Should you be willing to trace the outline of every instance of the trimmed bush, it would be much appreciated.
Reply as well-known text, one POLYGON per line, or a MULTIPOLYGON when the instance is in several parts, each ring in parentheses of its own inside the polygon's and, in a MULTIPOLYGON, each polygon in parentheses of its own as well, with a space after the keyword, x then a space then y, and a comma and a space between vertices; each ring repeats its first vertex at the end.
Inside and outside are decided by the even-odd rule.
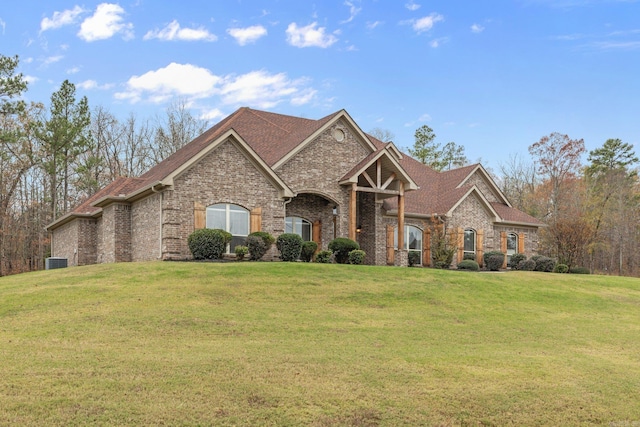
POLYGON ((358 249, 357 249, 350 251, 348 254, 348 258, 349 264, 358 265, 359 265, 363 264, 365 259, 366 255, 365 251, 358 249))
POLYGON ((262 231, 255 231, 257 232, 250 233, 249 236, 254 236, 259 237, 264 241, 266 248, 267 252, 269 250, 275 241, 275 239, 270 233, 262 231))
POLYGON ((582 267, 572 267, 569 269, 569 273, 572 274, 590 274, 590 270, 588 268, 582 267))
POLYGON ((537 258, 536 262, 535 271, 544 272, 551 272, 555 269, 556 261, 553 259, 548 257, 542 256, 541 256, 537 258))
POLYGON ((249 250, 247 246, 240 245, 236 245, 234 250, 236 257, 236 259, 240 261, 244 259, 244 258, 249 252, 249 250))
POLYGON ((520 262, 526 260, 526 255, 522 253, 519 253, 512 255, 509 262, 509 265, 512 269, 517 270, 520 262))
POLYGON ((336 262, 342 264, 346 264, 349 260, 349 252, 356 250, 361 248, 358 243, 350 239, 346 238, 336 238, 329 243, 328 248, 333 254, 336 262))
POLYGON ((505 254, 499 251, 489 251, 484 254, 483 259, 485 265, 488 270, 493 271, 499 271, 502 267, 505 258, 505 254))
POLYGON ((261 237, 254 235, 249 235, 246 239, 245 243, 248 248, 250 254, 249 259, 255 261, 260 260, 266 253, 268 249, 264 241, 261 237))
POLYGON ((331 260, 332 252, 328 250, 322 250, 317 253, 315 258, 315 262, 320 263, 331 263, 331 260))
POLYGON ((212 259, 221 259, 226 249, 227 244, 232 241, 232 235, 224 230, 218 229, 205 229, 207 228, 197 230, 190 234, 187 242, 189 248, 195 260, 212 259))
POLYGON ((409 267, 412 267, 416 265, 419 265, 420 261, 420 252, 416 251, 409 251, 408 254, 408 263, 409 267))
POLYGON ((463 261, 465 260, 469 260, 476 261, 476 254, 474 253, 466 252, 468 253, 464 253, 463 257, 463 261))
POLYGON ((282 233, 276 240, 276 246, 280 253, 281 261, 292 262, 297 261, 300 257, 302 249, 303 242, 302 237, 296 234, 292 233, 282 233))
POLYGON ((451 262, 445 261, 435 261, 434 264, 434 268, 441 269, 449 269, 450 267, 451 262))
POLYGON ((563 274, 568 272, 569 271, 569 267, 565 264, 561 264, 561 263, 556 265, 553 271, 555 273, 561 273, 563 274))
POLYGON ((479 271, 479 267, 478 263, 474 260, 468 259, 466 259, 457 264, 457 269, 462 270, 475 271, 479 271))
POLYGON ((523 271, 533 271, 535 268, 536 264, 534 260, 532 259, 527 259, 529 260, 524 260, 519 262, 517 269, 523 271))
POLYGON ((317 243, 313 241, 307 241, 303 243, 300 257, 302 261, 307 262, 311 262, 314 255, 317 249, 317 243))

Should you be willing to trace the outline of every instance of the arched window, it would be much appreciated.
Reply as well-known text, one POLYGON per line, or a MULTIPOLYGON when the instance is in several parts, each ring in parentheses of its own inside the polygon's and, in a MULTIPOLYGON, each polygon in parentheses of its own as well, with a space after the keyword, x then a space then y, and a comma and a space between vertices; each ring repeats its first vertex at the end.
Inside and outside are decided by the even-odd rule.
MULTIPOLYGON (((417 227, 410 225, 405 225, 404 238, 404 249, 405 249, 411 252, 417 252, 420 256, 419 260, 419 264, 422 264, 422 246, 423 234, 422 230, 417 227)), ((398 244, 398 230, 396 226, 394 229, 394 246, 397 250, 398 244)))
POLYGON ((466 229, 464 232, 464 253, 465 255, 469 254, 473 254, 475 257, 476 251, 476 234, 475 230, 471 229, 466 229))
POLYGON ((285 233, 293 233, 298 235, 302 237, 303 241, 311 241, 312 237, 312 226, 311 222, 299 217, 295 217, 291 216, 285 218, 285 233))
POLYGON ((508 233, 507 236, 507 263, 510 263, 511 259, 511 256, 517 253, 518 243, 518 237, 516 233, 508 233))
POLYGON ((232 204, 215 204, 206 208, 206 227, 214 229, 222 229, 232 234, 232 241, 227 247, 227 253, 233 253, 236 245, 243 245, 249 233, 249 225, 250 215, 248 210, 240 206, 232 204))

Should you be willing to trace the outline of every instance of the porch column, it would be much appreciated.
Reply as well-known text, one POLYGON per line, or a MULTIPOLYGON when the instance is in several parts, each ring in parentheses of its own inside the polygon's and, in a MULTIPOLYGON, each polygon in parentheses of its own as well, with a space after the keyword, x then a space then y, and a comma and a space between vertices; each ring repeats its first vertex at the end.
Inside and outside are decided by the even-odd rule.
POLYGON ((357 225, 356 223, 357 217, 356 213, 357 193, 357 183, 353 183, 351 189, 350 195, 349 216, 349 239, 356 241, 356 229, 357 225))
POLYGON ((405 210, 404 201, 404 182, 400 181, 399 184, 398 207, 398 249, 400 250, 404 249, 404 214, 405 210))

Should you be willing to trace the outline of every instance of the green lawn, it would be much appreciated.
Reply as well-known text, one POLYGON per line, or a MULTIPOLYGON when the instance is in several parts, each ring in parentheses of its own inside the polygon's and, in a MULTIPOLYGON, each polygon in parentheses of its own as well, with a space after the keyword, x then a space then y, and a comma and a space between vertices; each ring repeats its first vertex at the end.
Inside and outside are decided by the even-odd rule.
POLYGON ((0 278, 0 425, 309 425, 313 426, 480 425, 589 425, 640 426, 640 279, 524 272, 482 273, 399 268, 290 263, 166 263, 155 262, 79 267, 0 278))

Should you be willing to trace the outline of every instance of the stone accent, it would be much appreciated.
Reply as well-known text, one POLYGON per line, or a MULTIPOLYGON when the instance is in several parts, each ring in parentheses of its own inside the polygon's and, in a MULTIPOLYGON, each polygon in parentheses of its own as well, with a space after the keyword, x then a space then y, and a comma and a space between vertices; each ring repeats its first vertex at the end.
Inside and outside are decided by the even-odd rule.
POLYGON ((258 207, 262 207, 262 230, 271 233, 275 237, 284 232, 284 221, 285 213, 284 202, 275 186, 240 150, 232 141, 225 141, 197 163, 174 179, 174 187, 163 192, 162 201, 162 259, 190 259, 191 255, 187 243, 187 238, 194 230, 194 202, 207 206, 219 203, 231 203, 241 206, 250 211, 258 207))
POLYGON ((468 180, 467 183, 471 184, 475 184, 479 190, 489 202, 498 202, 502 203, 502 200, 498 200, 498 196, 494 193, 486 179, 480 172, 476 171, 468 180))

